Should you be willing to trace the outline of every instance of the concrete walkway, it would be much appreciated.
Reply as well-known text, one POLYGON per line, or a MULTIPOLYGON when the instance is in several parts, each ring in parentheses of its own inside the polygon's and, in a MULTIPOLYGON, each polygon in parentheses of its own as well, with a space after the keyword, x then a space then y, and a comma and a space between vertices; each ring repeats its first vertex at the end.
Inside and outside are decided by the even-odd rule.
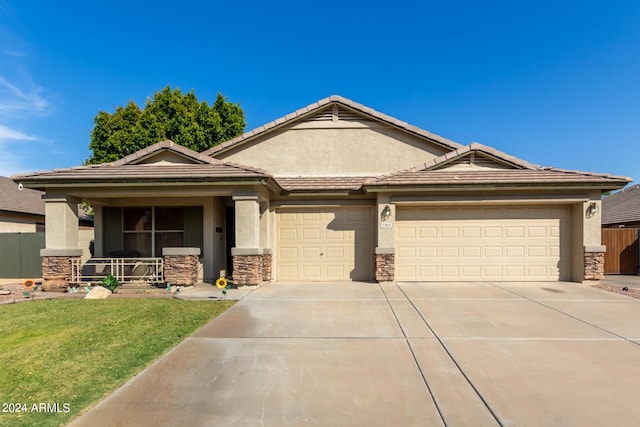
POLYGON ((441 283, 415 284, 325 283, 321 284, 272 284, 256 289, 220 317, 211 322, 73 423, 72 426, 212 426, 385 426, 606 425, 640 425, 640 300, 573 283, 441 283))

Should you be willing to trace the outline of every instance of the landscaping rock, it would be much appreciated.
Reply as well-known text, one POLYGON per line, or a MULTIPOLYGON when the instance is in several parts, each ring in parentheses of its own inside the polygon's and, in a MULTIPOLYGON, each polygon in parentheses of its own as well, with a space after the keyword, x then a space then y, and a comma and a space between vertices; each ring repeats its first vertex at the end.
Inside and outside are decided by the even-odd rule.
POLYGON ((112 293, 112 292, 105 288, 100 286, 97 286, 92 289, 84 298, 85 299, 104 299, 109 297, 112 293))

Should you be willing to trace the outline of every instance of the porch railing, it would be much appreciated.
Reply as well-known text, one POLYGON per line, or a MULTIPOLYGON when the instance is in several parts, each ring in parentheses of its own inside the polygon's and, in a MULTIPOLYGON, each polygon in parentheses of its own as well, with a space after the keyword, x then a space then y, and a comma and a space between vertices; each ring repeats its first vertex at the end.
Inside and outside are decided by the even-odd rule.
POLYGON ((109 275, 116 277, 120 283, 133 282, 144 282, 155 283, 164 282, 163 271, 163 258, 91 258, 83 263, 80 259, 72 259, 72 275, 71 282, 75 283, 90 282, 99 282, 109 275))

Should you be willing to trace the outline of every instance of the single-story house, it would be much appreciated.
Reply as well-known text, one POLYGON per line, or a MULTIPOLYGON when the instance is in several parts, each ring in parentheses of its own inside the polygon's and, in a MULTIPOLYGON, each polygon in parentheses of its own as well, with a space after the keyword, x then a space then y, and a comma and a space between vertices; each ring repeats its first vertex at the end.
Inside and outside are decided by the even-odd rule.
POLYGON ((331 96, 200 153, 164 140, 115 162, 13 176, 14 181, 45 192, 47 230, 44 268, 63 272, 77 253, 77 202, 92 202, 95 210, 96 257, 128 256, 163 257, 165 273, 176 283, 194 281, 194 271, 201 267, 204 280, 213 280, 225 271, 238 285, 277 281, 523 281, 556 280, 581 282, 601 277, 604 249, 600 239, 601 193, 625 187, 630 178, 537 166, 482 144, 462 145, 339 96, 331 96))
POLYGON ((603 198, 602 205, 602 228, 640 228, 640 184, 637 185, 631 186, 613 194, 603 198))

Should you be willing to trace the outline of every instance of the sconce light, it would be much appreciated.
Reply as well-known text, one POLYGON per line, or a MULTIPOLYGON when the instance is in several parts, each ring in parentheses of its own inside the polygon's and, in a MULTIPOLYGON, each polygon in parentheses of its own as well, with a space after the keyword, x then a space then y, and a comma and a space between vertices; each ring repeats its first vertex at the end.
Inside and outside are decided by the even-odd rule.
POLYGON ((391 214, 391 210, 389 205, 386 205, 384 209, 382 210, 380 215, 381 219, 381 221, 386 221, 390 218, 391 214))
POLYGON ((588 207, 586 211, 587 218, 591 218, 598 213, 598 206, 596 202, 591 202, 588 207))

